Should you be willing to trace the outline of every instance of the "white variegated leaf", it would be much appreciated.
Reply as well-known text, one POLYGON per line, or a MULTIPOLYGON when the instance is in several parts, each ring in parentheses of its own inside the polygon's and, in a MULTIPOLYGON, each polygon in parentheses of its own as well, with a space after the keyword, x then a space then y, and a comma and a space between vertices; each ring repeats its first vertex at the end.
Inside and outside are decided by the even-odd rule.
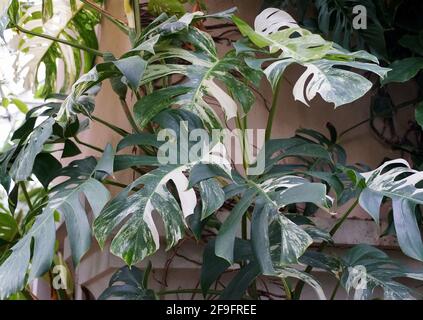
POLYGON ((393 211, 395 228, 399 244, 404 253, 413 258, 423 261, 423 244, 418 224, 416 219, 415 210, 417 204, 423 204, 423 189, 417 186, 419 182, 423 181, 423 172, 412 170, 406 160, 400 159, 396 159, 385 163, 375 170, 361 174, 364 178, 366 182, 366 187, 362 192, 359 199, 360 206, 367 211, 378 224, 379 222, 379 212, 383 197, 391 198, 393 211))

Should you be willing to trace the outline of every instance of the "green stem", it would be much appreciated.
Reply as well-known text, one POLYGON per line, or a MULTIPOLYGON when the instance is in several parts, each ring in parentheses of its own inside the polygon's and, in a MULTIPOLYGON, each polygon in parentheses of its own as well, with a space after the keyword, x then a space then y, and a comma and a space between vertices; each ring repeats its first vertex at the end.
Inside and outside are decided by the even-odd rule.
POLYGON ((338 279, 333 291, 332 292, 331 297, 330 295, 330 300, 334 300, 335 297, 338 290, 340 286, 341 281, 338 279))
POLYGON ((61 39, 59 39, 49 35, 43 34, 22 28, 22 27, 16 24, 12 26, 14 27, 21 32, 35 36, 47 39, 52 41, 57 42, 68 45, 72 47, 77 48, 101 57, 104 55, 101 51, 91 48, 85 46, 77 43, 71 42, 61 39))
POLYGON ((125 131, 125 130, 118 127, 96 116, 92 115, 91 118, 96 121, 111 129, 112 130, 122 136, 125 136, 129 134, 129 132, 125 131))
POLYGON ((122 188, 124 189, 124 188, 128 187, 127 185, 114 181, 106 179, 107 180, 103 180, 103 183, 107 185, 110 185, 122 188))
POLYGON ((27 190, 26 185, 24 181, 22 181, 19 183, 24 195, 25 199, 30 210, 31 211, 33 211, 34 208, 31 201, 29 194, 27 190))
POLYGON ((140 4, 139 0, 132 0, 132 7, 134 12, 135 22, 135 30, 137 38, 138 38, 141 33, 142 29, 141 24, 140 5, 140 4))
POLYGON ((277 105, 279 94, 280 88, 282 81, 282 77, 278 82, 276 86, 274 94, 272 99, 272 103, 268 118, 265 134, 265 141, 267 141, 270 139, 274 118, 276 114, 277 110, 277 105))
POLYGON ((292 300, 292 293, 290 288, 286 280, 282 278, 281 277, 281 281, 283 285, 286 296, 286 300, 292 300))
MULTIPOLYGON (((354 202, 349 208, 331 229, 328 233, 332 236, 336 235, 335 234, 341 226, 346 220, 350 214, 358 204, 358 199, 354 201, 354 202)), ((305 283, 303 281, 299 281, 296 286, 294 292, 294 299, 299 299, 301 295, 301 293, 305 283)), ((329 242, 322 242, 319 247, 318 246, 317 252, 323 252, 327 246, 329 242)), ((310 274, 313 268, 314 267, 308 266, 307 266, 304 272, 310 274)))
POLYGON ((135 132, 140 133, 140 131, 133 117, 128 105, 125 100, 126 99, 121 98, 120 101, 121 105, 128 120, 132 128, 135 132))
POLYGON ((83 3, 92 9, 98 12, 103 16, 114 24, 122 31, 126 34, 128 34, 129 30, 126 24, 122 21, 115 17, 105 10, 96 4, 91 2, 90 0, 79 0, 83 3))
POLYGON ((79 140, 79 138, 75 136, 74 138, 77 143, 82 145, 99 152, 102 153, 104 152, 104 150, 100 148, 83 141, 79 140))

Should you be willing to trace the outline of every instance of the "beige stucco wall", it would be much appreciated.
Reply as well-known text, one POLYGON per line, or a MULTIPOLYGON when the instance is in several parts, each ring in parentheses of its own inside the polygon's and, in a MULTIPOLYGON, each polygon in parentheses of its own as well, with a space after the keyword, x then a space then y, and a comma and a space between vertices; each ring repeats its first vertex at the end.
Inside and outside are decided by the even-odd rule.
MULTIPOLYGON (((334 110, 332 105, 325 103, 318 98, 312 101, 310 108, 293 100, 292 89, 300 70, 292 67, 287 74, 281 88, 279 107, 274 126, 273 137, 291 137, 297 128, 311 128, 326 133, 325 125, 328 121, 335 125, 339 132, 369 117, 370 94, 349 105, 334 110)), ((102 252, 95 246, 84 259, 76 273, 77 283, 86 287, 96 296, 103 291, 111 275, 122 263, 119 259, 109 254, 107 250, 102 252)), ((342 142, 348 153, 349 163, 362 162, 374 167, 378 165, 384 157, 394 157, 399 156, 375 139, 368 126, 364 125, 345 136, 342 142)), ((189 287, 193 288, 198 285, 199 273, 199 265, 176 257, 170 266, 166 266, 167 259, 172 255, 172 251, 166 253, 161 251, 151 259, 156 269, 152 283, 155 288, 161 288, 165 273, 167 273, 168 288, 189 287)), ((389 251, 395 256, 416 267, 415 263, 405 258, 398 252, 392 239, 379 241, 376 225, 358 208, 335 238, 339 248, 360 242, 381 245, 395 250, 389 251)), ((116 96, 112 91, 109 83, 105 82, 96 100, 95 114, 128 130, 129 126, 116 96)), ((117 57, 129 48, 129 43, 116 27, 107 21, 103 21, 100 30, 100 50, 113 52, 117 57)), ((237 0, 228 1, 207 1, 211 12, 237 6, 239 10, 239 15, 251 23, 258 12, 261 4, 259 0, 237 0)), ((115 146, 119 140, 118 136, 97 123, 91 123, 91 130, 84 133, 83 139, 103 148, 109 141, 115 146)), ((267 120, 267 112, 261 100, 259 98, 248 118, 249 126, 253 128, 264 128, 267 120)), ((201 246, 192 241, 187 241, 183 244, 180 252, 199 262, 201 261, 201 246)), ((106 2, 106 9, 115 15, 124 19, 120 1, 110 0, 106 2)), ((398 102, 408 99, 414 92, 413 87, 399 91, 397 97, 398 102)), ((324 284, 328 294, 333 289, 332 279, 318 273, 317 275, 324 284)), ((328 227, 333 224, 334 219, 323 214, 318 224, 328 227)), ((264 81, 260 90, 269 101, 271 94, 269 87, 264 81)), ((124 173, 117 176, 128 183, 133 177, 131 173, 124 173)), ((312 291, 306 291, 305 298, 315 298, 312 291)), ((91 154, 91 150, 84 150, 86 154, 91 154)), ((226 49, 223 45, 219 47, 222 51, 226 49)), ((338 212, 344 212, 343 207, 338 212)), ((81 290, 78 297, 82 297, 81 290)), ((191 294, 184 297, 190 298, 191 294)), ((333 249, 339 251, 343 249, 333 249)))

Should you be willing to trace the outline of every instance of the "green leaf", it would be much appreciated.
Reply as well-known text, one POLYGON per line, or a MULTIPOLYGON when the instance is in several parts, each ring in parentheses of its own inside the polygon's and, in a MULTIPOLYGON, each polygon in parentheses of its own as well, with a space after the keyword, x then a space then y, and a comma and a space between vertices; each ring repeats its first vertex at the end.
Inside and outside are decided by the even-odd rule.
POLYGON ((383 25, 382 27, 375 2, 370 0, 350 1, 318 0, 315 3, 318 13, 318 26, 325 36, 336 42, 340 45, 348 49, 352 47, 357 47, 362 49, 369 48, 380 56, 387 56, 383 25), (358 5, 363 5, 366 9, 365 16, 366 28, 360 28, 356 29, 354 26, 354 20, 359 16, 353 13, 353 8, 358 5))
POLYGON ((96 161, 92 157, 82 160, 74 161, 60 172, 60 176, 70 177, 67 180, 51 189, 49 203, 35 219, 34 223, 29 230, 11 249, 11 254, 0 264, 0 278, 2 285, 0 289, 0 300, 22 289, 26 282, 41 276, 50 268, 54 252, 56 236, 56 228, 54 218, 54 212, 59 211, 64 218, 66 223, 74 265, 77 265, 80 259, 90 246, 91 240, 90 228, 83 204, 80 199, 83 194, 96 216, 108 200, 109 194, 106 188, 91 176, 95 174, 96 161), (29 268, 29 276, 25 277, 29 268), (31 251, 32 242, 35 243, 31 251))
POLYGON ((96 166, 95 171, 98 172, 106 173, 108 175, 113 175, 114 159, 115 157, 113 148, 111 144, 107 144, 102 156, 99 160, 96 166))
POLYGON ((200 195, 202 203, 202 209, 201 220, 202 220, 210 216, 222 206, 225 200, 225 194, 220 185, 214 178, 209 178, 211 179, 204 180, 199 183, 200 195))
POLYGON ((118 144, 116 150, 119 151, 127 147, 132 146, 146 146, 161 147, 159 146, 163 143, 162 142, 157 140, 157 135, 152 134, 143 132, 141 133, 137 133, 125 136, 118 144))
POLYGON ((51 0, 42 0, 42 18, 43 22, 45 22, 52 18, 53 14, 53 1, 51 0))
MULTIPOLYGON (((293 90, 294 98, 306 104, 318 94, 326 101, 337 107, 352 102, 363 96, 372 86, 371 82, 359 74, 338 67, 350 67, 370 71, 382 77, 387 73, 388 69, 377 66, 377 58, 365 52, 360 51, 351 53, 313 33, 307 30, 300 28, 290 15, 280 9, 268 8, 256 17, 254 25, 255 31, 239 18, 233 18, 234 22, 238 27, 243 35, 248 37, 250 41, 260 48, 268 47, 270 55, 280 52, 279 57, 263 71, 274 89, 276 91, 277 85, 289 64, 296 63, 307 68, 296 82, 293 90), (359 59, 369 62, 355 61, 359 59)), ((253 65, 251 57, 249 65, 253 65)))
POLYGON ((392 199, 392 204, 395 228, 399 244, 403 252, 410 257, 423 261, 423 244, 417 223, 415 213, 415 208, 417 204, 423 204, 423 190, 416 187, 417 183, 423 181, 423 177, 422 173, 411 169, 406 161, 401 159, 386 162, 378 168, 372 171, 360 174, 365 178, 366 183, 366 187, 362 192, 359 199, 360 206, 368 212, 377 223, 379 223, 379 210, 384 196, 392 199))
POLYGON ((270 244, 276 244, 277 248, 276 250, 272 251, 273 262, 278 266, 282 266, 292 264, 297 264, 299 259, 313 242, 312 237, 305 231, 292 221, 282 215, 278 215, 272 220, 274 220, 270 227, 271 236, 270 244))
POLYGON ((114 273, 110 280, 108 288, 99 296, 98 300, 106 300, 110 298, 117 298, 123 300, 155 300, 156 298, 154 293, 151 289, 147 289, 143 282, 145 275, 143 271, 136 267, 131 267, 125 266, 120 269, 114 273), (119 285, 115 283, 123 283, 123 285, 119 285))
MULTIPOLYGON (((24 87, 35 91, 39 97, 44 98, 55 92, 68 93, 74 83, 82 72, 87 72, 92 66, 95 58, 93 54, 70 47, 70 46, 39 37, 33 37, 20 31, 15 40, 18 45, 19 55, 18 74, 24 76, 24 87), (37 77, 41 65, 45 65, 44 77, 37 77), (63 77, 57 76, 61 71, 59 61, 63 62, 63 77), (32 55, 29 61, 22 59, 28 54, 32 55), (39 78, 45 79, 39 83, 39 78)), ((73 11, 68 0, 46 1, 34 3, 31 7, 32 15, 21 15, 17 24, 23 28, 36 31, 53 37, 83 45, 95 49, 99 48, 94 27, 100 22, 100 15, 95 11, 87 9, 83 3, 78 0, 73 11)))
POLYGON ((139 261, 158 250, 159 246, 159 235, 155 224, 152 218, 152 212, 155 208, 160 214, 165 224, 166 239, 168 248, 174 246, 182 237, 185 229, 184 218, 192 214, 196 203, 196 197, 193 189, 187 190, 188 181, 183 172, 187 166, 167 165, 156 169, 144 175, 135 181, 107 205, 94 222, 94 233, 99 243, 103 247, 106 240, 117 226, 127 217, 130 217, 113 239, 111 245, 111 252, 122 258, 130 265, 139 261), (181 202, 181 207, 166 186, 169 181, 173 181, 178 191, 178 195, 181 202), (129 196, 129 191, 141 185, 145 185, 142 189, 129 196))
POLYGON ((32 172, 37 178, 46 190, 47 189, 51 181, 55 178, 62 168, 61 163, 52 155, 48 153, 39 153, 35 159, 34 165, 32 171, 32 172))
POLYGON ((216 256, 223 258, 231 264, 233 263, 234 249, 236 234, 239 228, 242 217, 250 206, 254 199, 256 194, 256 191, 252 189, 248 189, 243 195, 240 200, 235 206, 220 228, 218 236, 216 238, 216 256))
POLYGON ((0 239, 10 242, 14 240, 15 237, 18 232, 18 227, 17 223, 14 218, 10 215, 6 213, 0 213, 0 239))
MULTIPOLYGON (((224 271, 230 267, 230 263, 223 259, 215 255, 215 241, 214 239, 208 242, 203 252, 203 262, 201 272, 200 281, 202 290, 204 295, 206 295, 208 290, 213 283, 219 278, 224 271)), ((254 258, 252 253, 250 241, 237 238, 236 237, 234 245, 234 261, 240 261, 249 260, 254 258)))
POLYGON ((185 9, 182 3, 185 1, 175 0, 150 0, 148 3, 148 12, 155 16, 157 16, 163 13, 164 12, 170 15, 177 15, 179 16, 184 14, 185 13, 185 9))
POLYGON ((247 84, 251 82, 257 83, 259 79, 258 74, 247 66, 242 57, 238 57, 232 52, 227 53, 223 58, 219 58, 215 44, 209 35, 193 27, 190 27, 174 36, 175 39, 185 43, 187 42, 194 46, 194 51, 190 51, 174 46, 168 46, 157 52, 155 56, 149 59, 149 64, 145 73, 143 84, 174 74, 185 76, 187 80, 178 85, 165 88, 154 92, 151 97, 147 96, 137 103, 135 107, 135 117, 142 127, 148 121, 143 117, 151 118, 160 111, 178 104, 183 109, 191 111, 200 117, 204 123, 213 128, 222 126, 220 119, 206 98, 213 98, 223 110, 226 120, 236 117, 239 103, 244 113, 248 112, 255 100, 253 93, 247 84), (158 65, 154 63, 165 59, 175 59, 176 57, 184 61, 180 64, 170 64, 158 65), (240 78, 234 77, 233 73, 239 74, 240 78), (163 101, 159 99, 164 96, 163 101))
POLYGON ((418 124, 423 128, 423 101, 421 101, 421 102, 417 104, 415 111, 415 118, 418 124))
POLYGON ((409 273, 391 259, 382 251, 367 245, 363 244, 356 246, 349 250, 342 260, 343 270, 341 276, 341 282, 345 289, 349 292, 354 288, 354 299, 361 300, 365 300, 372 299, 375 294, 375 289, 378 287, 383 290, 383 298, 389 300, 414 300, 417 292, 394 280, 396 278, 403 278, 405 277, 418 278, 409 273))
POLYGON ((315 280, 315 278, 309 274, 301 271, 294 268, 289 267, 286 267, 282 268, 278 268, 276 271, 278 276, 282 278, 286 278, 291 277, 298 279, 306 283, 312 287, 315 291, 317 295, 320 300, 326 300, 326 297, 324 292, 321 286, 317 280, 315 280))
POLYGON ((417 54, 420 54, 423 50, 423 32, 420 31, 419 34, 415 35, 407 34, 402 37, 399 41, 399 44, 404 47, 409 49, 413 52, 417 54))
POLYGON ((52 133, 52 129, 54 122, 54 118, 47 118, 44 122, 37 126, 29 137, 27 141, 24 145, 22 149, 17 156, 10 170, 10 175, 16 182, 21 181, 27 180, 31 175, 34 164, 35 159, 38 154, 42 151, 45 143, 50 137, 52 133))
POLYGON ((81 150, 79 148, 72 140, 68 139, 67 139, 64 144, 62 155, 61 158, 73 157, 77 155, 81 154, 81 150))
POLYGON ((423 58, 419 57, 409 57, 411 58, 406 58, 402 60, 398 60, 393 62, 390 66, 392 70, 388 72, 387 76, 382 80, 382 85, 385 85, 389 83, 398 82, 402 83, 407 81, 415 77, 419 71, 423 69, 423 58))
POLYGON ((133 90, 137 90, 141 83, 141 80, 146 69, 147 62, 139 56, 135 55, 136 56, 132 56, 114 61, 113 62, 115 65, 121 72, 126 79, 128 83, 133 90))
MULTIPOLYGON (((252 230, 253 239, 252 244, 257 256, 260 256, 259 262, 264 273, 272 273, 272 265, 270 255, 270 249, 268 232, 269 224, 269 220, 277 215, 279 209, 290 204, 299 203, 313 203, 317 206, 326 210, 331 199, 326 194, 326 188, 324 184, 318 183, 312 183, 305 179, 300 177, 290 176, 281 176, 283 177, 263 179, 266 180, 259 184, 249 181, 249 186, 222 225, 216 240, 216 255, 225 259, 229 262, 233 264, 233 253, 235 236, 240 224, 242 217, 256 198, 256 204, 253 215, 252 230)), ((297 252, 303 252, 304 242, 297 248, 297 252)), ((280 258, 289 260, 293 258, 284 256, 280 258)), ((286 254, 291 253, 291 249, 283 253, 286 254)), ((304 239, 308 238, 307 233, 304 239)))
POLYGON ((226 287, 222 293, 219 299, 222 300, 240 300, 249 286, 256 277, 260 275, 260 269, 259 265, 255 262, 251 262, 242 268, 240 270, 226 287))
POLYGON ((8 107, 10 102, 8 98, 3 97, 2 100, 2 102, 1 103, 4 108, 7 108, 8 107))
POLYGON ((19 111, 25 114, 28 112, 28 106, 24 102, 17 98, 11 98, 10 101, 17 107, 19 111))
MULTIPOLYGON (((186 226, 186 218, 194 213, 197 202, 197 198, 193 189, 188 187, 188 179, 184 173, 197 163, 209 161, 207 154, 204 157, 193 162, 184 164, 172 164, 164 165, 143 175, 126 188, 106 206, 94 222, 94 233, 101 247, 103 247, 106 240, 119 225, 120 229, 111 242, 111 249, 112 253, 122 258, 130 265, 142 260, 159 249, 159 233, 152 217, 153 210, 157 211, 164 222, 167 245, 167 249, 171 248, 183 237, 186 226), (125 218, 126 222, 121 225, 125 218), (134 190, 142 186, 142 188, 134 190)), ((224 166, 226 162, 222 157, 215 154, 212 162, 224 166)), ((209 152, 213 153, 217 149, 213 149, 209 152)))

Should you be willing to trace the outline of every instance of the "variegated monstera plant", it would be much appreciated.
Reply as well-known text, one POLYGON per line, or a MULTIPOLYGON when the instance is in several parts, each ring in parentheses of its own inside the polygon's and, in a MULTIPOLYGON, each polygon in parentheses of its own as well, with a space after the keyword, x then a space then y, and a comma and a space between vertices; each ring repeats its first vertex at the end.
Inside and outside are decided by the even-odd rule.
POLYGON ((301 65, 303 70, 294 85, 293 96, 306 105, 318 95, 336 107, 350 103, 365 95, 374 84, 360 70, 383 78, 388 70, 380 66, 376 57, 364 51, 350 52, 301 27, 286 12, 271 8, 259 13, 252 28, 231 10, 209 15, 197 10, 183 14, 183 4, 169 0, 178 11, 173 16, 172 7, 163 5, 164 1, 152 1, 148 8, 157 15, 151 19, 137 1, 123 0, 127 22, 118 19, 103 9, 101 1, 80 0, 44 0, 28 5, 27 1, 1 0, 0 33, 11 32, 15 35, 5 43, 16 51, 19 75, 25 73, 25 83, 46 103, 29 111, 23 124, 12 136, 12 147, 0 155, 0 181, 8 196, 9 207, 1 207, 0 220, 0 298, 28 296, 32 280, 50 275, 53 267, 63 262, 57 261, 56 227, 61 221, 66 226, 74 267, 92 246, 92 235, 102 248, 106 247, 128 265, 116 273, 101 298, 150 299, 178 291, 153 291, 148 285, 151 266, 142 271, 134 266, 158 251, 162 239, 169 250, 188 238, 196 239, 203 255, 200 289, 181 288, 181 292, 228 299, 272 297, 299 299, 304 285, 310 285, 321 299, 327 298, 319 283, 311 274, 312 268, 319 268, 332 275, 338 283, 332 297, 340 285, 358 299, 372 299, 376 287, 381 287, 385 298, 410 299, 419 297, 418 293, 394 279, 404 277, 423 280, 422 274, 410 272, 378 249, 363 244, 354 247, 341 257, 324 253, 325 248, 333 243, 332 237, 358 204, 379 224, 381 202, 391 203, 396 236, 403 253, 423 262, 423 245, 419 229, 423 191, 419 185, 423 173, 413 170, 405 160, 393 160, 370 172, 347 164, 344 149, 339 145, 336 130, 329 125, 330 138, 314 130, 300 129, 295 137, 275 139, 271 136, 283 74, 290 65, 301 65), (249 157, 248 120, 261 79, 266 78, 273 91, 263 148, 256 159, 264 162, 264 170, 253 174, 250 168, 256 165, 249 157), (192 142, 183 143, 183 134, 199 129, 211 135, 213 130, 227 128, 228 123, 236 123, 243 157, 242 166, 234 166, 228 159, 223 141, 214 141, 207 152, 183 162, 184 153, 190 153, 195 146, 192 142), (94 115, 94 96, 104 81, 110 81, 132 130, 127 131, 94 115), (95 28, 102 16, 117 25, 131 42, 133 48, 119 57, 98 50, 95 28), (220 54, 205 21, 220 19, 240 32, 240 38, 226 54, 220 54), (94 120, 121 136, 119 144, 102 148, 81 141, 78 136, 94 120), (318 228, 310 217, 318 210, 331 214, 348 201, 352 204, 328 231, 318 228), (170 137, 172 144, 185 146, 176 150, 177 163, 163 164, 158 155, 166 141, 160 138, 163 129, 181 133, 170 137), (62 159, 80 155, 79 145, 91 148, 99 157, 80 157, 66 165, 62 159), (132 170, 135 179, 128 185, 116 180, 114 172, 132 170), (18 199, 26 203, 26 213, 17 217, 15 211, 18 199), (219 280, 229 267, 235 271, 231 280, 223 283, 219 280), (111 199, 107 185, 121 186, 122 191, 111 199), (36 197, 27 187, 36 183, 44 188, 36 197), (265 291, 267 281, 281 292, 265 291), (158 219, 165 229, 161 235, 158 230, 158 219), (364 266, 366 283, 360 282, 364 266))

